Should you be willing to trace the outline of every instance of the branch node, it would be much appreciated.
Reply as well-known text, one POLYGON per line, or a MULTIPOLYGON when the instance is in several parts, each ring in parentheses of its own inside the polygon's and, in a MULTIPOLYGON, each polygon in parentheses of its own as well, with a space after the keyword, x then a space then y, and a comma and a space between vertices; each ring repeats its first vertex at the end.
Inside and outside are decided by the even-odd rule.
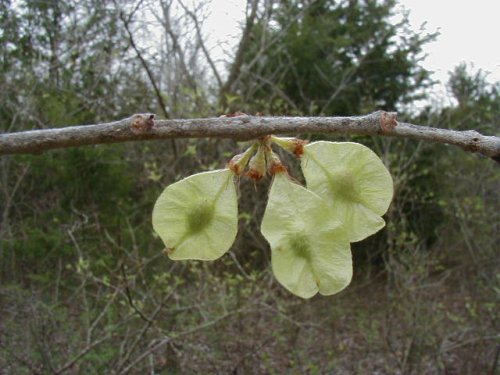
POLYGON ((392 112, 380 111, 380 128, 382 133, 389 133, 398 125, 397 118, 397 114, 396 112, 392 112))
POLYGON ((131 117, 131 129, 134 134, 138 135, 150 132, 154 126, 155 122, 154 121, 154 114, 137 114, 131 117))

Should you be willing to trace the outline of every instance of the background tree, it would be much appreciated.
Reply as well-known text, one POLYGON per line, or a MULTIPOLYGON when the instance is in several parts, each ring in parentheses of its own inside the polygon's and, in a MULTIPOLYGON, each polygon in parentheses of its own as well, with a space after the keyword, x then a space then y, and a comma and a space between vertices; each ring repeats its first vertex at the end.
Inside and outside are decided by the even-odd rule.
MULTIPOLYGON (((164 186, 194 172, 218 168, 241 147, 231 140, 178 140, 176 157, 170 144, 161 141, 52 151, 42 155, 1 157, 0 166, 0 371, 20 373, 250 373, 295 372, 306 373, 494 373, 498 365, 496 293, 498 261, 498 169, 491 161, 446 147, 410 141, 357 136, 335 138, 360 141, 375 150, 394 175, 396 195, 384 230, 353 248, 356 263, 354 282, 346 291, 330 299, 297 300, 278 287, 269 270, 269 248, 258 230, 269 181, 257 186, 243 179, 241 186, 239 236, 231 251, 216 264, 170 262, 161 254, 162 246, 151 230, 150 216, 153 203, 164 186)), ((422 46, 434 37, 409 31, 404 20, 393 26, 394 1, 248 1, 241 41, 225 71, 209 51, 203 24, 209 3, 168 1, 34 1, 0 2, 0 125, 5 132, 110 120, 148 111, 179 117, 213 116, 222 112, 240 110, 270 114, 352 115, 379 109, 395 110, 423 95, 430 76, 420 65, 422 46)), ((453 104, 440 108, 432 106, 417 114, 402 113, 404 118, 454 129, 474 128, 495 135, 500 114, 498 83, 490 85, 483 74, 460 65, 448 82, 453 104)), ((297 179, 302 179, 292 160, 283 155, 297 179)))
POLYGON ((240 79, 238 88, 234 92, 242 96, 240 102, 276 113, 289 113, 313 115, 346 115, 370 111, 376 108, 393 109, 399 105, 417 99, 418 90, 430 85, 429 73, 418 64, 423 59, 422 46, 436 36, 416 34, 408 28, 406 15, 397 24, 392 23, 396 1, 299 1, 276 2, 266 10, 270 14, 257 25, 244 65, 244 74, 240 79))

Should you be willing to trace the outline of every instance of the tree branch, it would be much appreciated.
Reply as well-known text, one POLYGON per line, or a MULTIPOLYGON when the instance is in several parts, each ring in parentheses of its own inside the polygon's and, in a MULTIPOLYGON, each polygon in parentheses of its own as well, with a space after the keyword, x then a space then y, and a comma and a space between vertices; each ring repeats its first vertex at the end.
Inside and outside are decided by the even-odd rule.
POLYGON ((258 0, 247 0, 247 8, 250 7, 250 15, 247 16, 244 29, 233 62, 229 71, 229 75, 220 92, 219 105, 222 111, 225 111, 228 105, 227 94, 231 93, 234 85, 240 75, 246 53, 251 40, 252 31, 255 25, 255 21, 257 14, 258 0))
POLYGON ((455 145, 469 152, 478 152, 500 163, 500 137, 483 135, 474 130, 459 131, 421 126, 396 121, 396 113, 379 111, 368 115, 344 117, 267 117, 245 116, 175 120, 154 120, 153 114, 138 114, 116 122, 51 129, 36 130, 14 133, 0 134, 0 155, 27 153, 40 153, 46 150, 86 145, 126 142, 130 141, 187 138, 229 138, 239 140, 248 140, 271 134, 335 133, 342 134, 375 135, 397 137, 438 143, 455 145))
POLYGON ((146 72, 150 82, 152 85, 159 104, 161 110, 166 119, 170 117, 166 104, 163 99, 160 89, 156 83, 153 73, 150 68, 147 62, 139 49, 136 44, 132 33, 129 26, 130 19, 133 15, 130 15, 129 20, 127 20, 124 13, 120 11, 120 18, 122 21, 129 38, 130 45, 134 50, 143 67, 146 72))
POLYGON ((188 9, 181 0, 178 0, 179 5, 181 6, 186 13, 192 20, 195 27, 196 32, 199 44, 206 59, 211 69, 218 84, 219 89, 222 88, 223 84, 222 80, 220 76, 213 60, 207 48, 203 39, 202 34, 201 28, 197 18, 196 14, 188 9))

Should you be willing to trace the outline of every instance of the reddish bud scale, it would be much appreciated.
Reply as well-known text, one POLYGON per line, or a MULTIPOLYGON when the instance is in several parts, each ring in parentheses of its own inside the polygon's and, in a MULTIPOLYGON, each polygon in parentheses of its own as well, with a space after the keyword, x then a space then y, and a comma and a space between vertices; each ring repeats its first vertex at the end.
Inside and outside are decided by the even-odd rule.
POLYGON ((258 143, 254 143, 253 145, 244 152, 236 155, 231 159, 227 165, 227 168, 231 170, 234 174, 238 176, 242 175, 251 157, 258 147, 258 143))
POLYGON ((281 163, 272 163, 270 166, 269 170, 269 174, 273 176, 279 173, 287 173, 288 175, 288 171, 286 167, 281 163))
POLYGON ((268 148, 270 149, 266 149, 267 171, 271 176, 273 176, 277 173, 282 172, 286 172, 287 168, 283 165, 278 155, 272 151, 272 149, 268 148))
POLYGON ((133 116, 131 124, 131 129, 134 134, 139 135, 144 134, 150 132, 153 128, 155 124, 154 121, 154 115, 152 114, 138 114, 133 116))
POLYGON ((283 138, 272 136, 270 140, 288 152, 294 154, 299 159, 304 153, 304 146, 309 142, 301 139, 293 138, 283 138))
POLYGON ((256 169, 251 169, 245 174, 254 181, 257 182, 261 182, 259 181, 263 178, 263 174, 259 171, 256 169))
POLYGON ((298 139, 294 139, 293 142, 294 147, 292 151, 293 154, 298 158, 300 158, 304 153, 304 147, 308 142, 309 141, 298 139))
POLYGON ((246 155, 243 153, 241 154, 235 155, 229 162, 227 165, 228 169, 230 169, 235 175, 240 176, 243 172, 247 164, 243 165, 240 163, 243 158, 246 155))

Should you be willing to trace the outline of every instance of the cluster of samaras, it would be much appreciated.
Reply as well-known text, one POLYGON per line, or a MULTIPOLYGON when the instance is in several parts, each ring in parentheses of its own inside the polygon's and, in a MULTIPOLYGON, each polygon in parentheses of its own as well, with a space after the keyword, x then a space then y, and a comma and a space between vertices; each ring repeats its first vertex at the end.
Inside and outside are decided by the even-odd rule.
POLYGON ((318 292, 324 295, 332 295, 342 290, 350 283, 352 276, 352 259, 350 243, 359 241, 375 233, 385 225, 382 215, 387 211, 393 195, 393 182, 390 174, 376 154, 368 148, 358 143, 346 142, 341 143, 320 141, 312 143, 297 139, 268 136, 256 141, 244 152, 233 157, 226 168, 192 175, 167 187, 158 198, 153 211, 153 227, 167 247, 167 255, 174 260, 194 259, 203 260, 215 260, 227 252, 235 240, 238 226, 237 178, 244 174, 258 182, 268 173, 273 179, 269 194, 269 198, 261 226, 262 233, 269 243, 272 251, 272 269, 277 280, 289 291, 303 298, 312 297, 318 292), (288 175, 287 169, 273 150, 273 145, 280 147, 300 158, 301 167, 306 183, 305 188, 288 175))

